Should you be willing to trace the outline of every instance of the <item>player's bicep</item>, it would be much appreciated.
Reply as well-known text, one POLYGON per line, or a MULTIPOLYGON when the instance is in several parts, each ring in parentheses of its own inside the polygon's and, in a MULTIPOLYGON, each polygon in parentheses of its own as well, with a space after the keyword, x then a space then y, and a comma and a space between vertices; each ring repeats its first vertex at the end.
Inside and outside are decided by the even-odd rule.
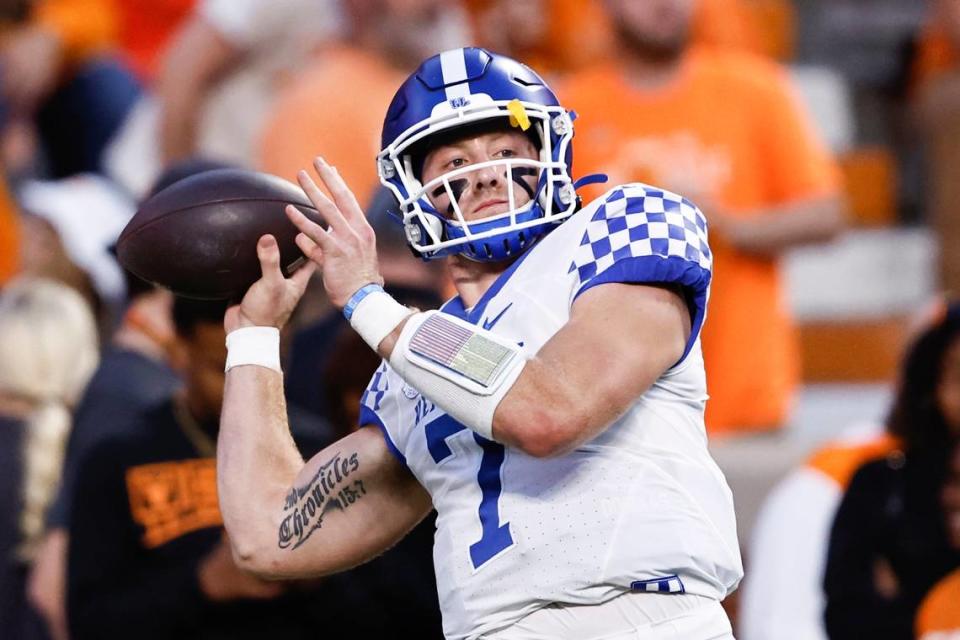
POLYGON ((337 572, 365 562, 394 545, 431 510, 430 497, 407 468, 389 451, 386 441, 377 427, 367 426, 333 444, 316 455, 307 463, 278 507, 279 518, 276 539, 276 566, 270 573, 275 576, 318 575, 337 572))
POLYGON ((616 400, 625 408, 667 370, 681 359, 691 332, 691 314, 678 285, 608 283, 588 290, 578 298, 572 307, 570 321, 544 348, 543 356, 549 360, 554 358, 569 361, 586 360, 589 371, 571 379, 578 387, 575 391, 597 396, 600 403, 616 400), (580 349, 588 344, 589 350, 580 349))
POLYGON ((574 304, 569 322, 555 334, 527 364, 514 386, 496 409, 494 434, 500 441, 517 447, 535 456, 549 456, 561 454, 596 436, 612 423, 668 369, 682 357, 691 329, 690 312, 683 298, 674 287, 612 283, 607 283, 584 292, 574 304))

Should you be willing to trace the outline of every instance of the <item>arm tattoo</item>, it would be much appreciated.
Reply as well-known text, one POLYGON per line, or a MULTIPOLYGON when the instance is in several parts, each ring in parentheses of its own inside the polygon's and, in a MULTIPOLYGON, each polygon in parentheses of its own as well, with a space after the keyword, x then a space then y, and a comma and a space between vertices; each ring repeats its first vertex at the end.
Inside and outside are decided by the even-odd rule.
POLYGON ((357 452, 345 457, 338 452, 329 460, 320 466, 315 474, 305 486, 293 488, 286 497, 283 509, 285 515, 278 532, 278 546, 282 549, 295 549, 302 545, 316 530, 321 528, 324 518, 328 512, 335 510, 346 510, 367 493, 361 480, 348 480, 350 476, 358 470, 360 465, 357 452))

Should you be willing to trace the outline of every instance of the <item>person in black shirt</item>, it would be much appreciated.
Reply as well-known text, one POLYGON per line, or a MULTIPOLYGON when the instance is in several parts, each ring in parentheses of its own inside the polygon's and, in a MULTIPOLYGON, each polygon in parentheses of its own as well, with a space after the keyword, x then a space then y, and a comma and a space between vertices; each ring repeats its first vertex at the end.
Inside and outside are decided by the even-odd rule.
POLYGON ((906 357, 901 374, 900 387, 888 423, 888 430, 902 441, 904 450, 865 465, 857 471, 838 509, 831 534, 824 584, 826 597, 825 624, 830 639, 908 639, 914 637, 914 617, 921 599, 938 580, 960 565, 960 550, 952 543, 942 496, 949 474, 949 462, 960 441, 960 305, 954 303, 943 318, 916 340, 906 357))
MULTIPOLYGON (((177 337, 173 352, 184 374, 184 388, 139 417, 133 427, 100 439, 90 447, 80 464, 70 514, 70 539, 68 559, 68 616, 71 638, 247 638, 280 637, 287 639, 317 637, 312 611, 321 603, 324 585, 264 582, 236 569, 224 536, 217 500, 214 450, 223 391, 226 352, 222 317, 227 304, 177 300, 173 308, 177 337)), ((296 441, 306 455, 314 453, 330 440, 327 425, 301 415, 290 415, 296 441)))
MULTIPOLYGON (((123 270, 128 302, 121 322, 104 351, 99 365, 77 408, 66 452, 62 477, 57 495, 47 514, 47 531, 37 554, 28 582, 28 596, 34 607, 41 611, 50 628, 64 628, 56 637, 65 637, 65 591, 69 512, 79 462, 89 447, 101 438, 136 427, 138 417, 145 410, 167 399, 180 382, 178 374, 170 367, 168 351, 174 336, 171 312, 172 294, 142 280, 127 270, 123 270)), ((151 188, 152 195, 181 180, 204 171, 226 168, 230 165, 202 159, 190 159, 168 167, 151 188)))

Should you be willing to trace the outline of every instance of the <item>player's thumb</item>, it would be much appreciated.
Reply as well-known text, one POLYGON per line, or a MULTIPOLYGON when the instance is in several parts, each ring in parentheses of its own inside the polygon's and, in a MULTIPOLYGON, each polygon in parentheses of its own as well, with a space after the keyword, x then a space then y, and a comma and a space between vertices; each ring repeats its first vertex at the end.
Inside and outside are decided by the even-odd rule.
POLYGON ((271 235, 264 235, 259 238, 257 245, 257 252, 261 267, 261 273, 264 280, 273 282, 282 281, 283 277, 280 265, 280 253, 278 245, 275 238, 271 235))

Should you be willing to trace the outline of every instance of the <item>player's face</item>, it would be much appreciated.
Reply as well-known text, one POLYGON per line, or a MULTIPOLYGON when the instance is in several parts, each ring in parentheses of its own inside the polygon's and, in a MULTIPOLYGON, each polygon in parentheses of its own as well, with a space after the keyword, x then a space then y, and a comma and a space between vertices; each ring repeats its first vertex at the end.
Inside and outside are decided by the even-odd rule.
POLYGON ((937 400, 944 418, 948 426, 954 434, 960 434, 960 338, 957 338, 948 349, 944 359, 937 391, 937 400))
MULTIPOLYGON (((510 176, 505 165, 495 165, 466 172, 450 179, 450 186, 465 221, 486 218, 510 211, 508 190, 512 188, 515 207, 521 207, 530 202, 535 191, 538 172, 530 167, 515 167, 510 176)), ((536 160, 539 156, 536 148, 527 135, 517 129, 510 129, 476 134, 435 148, 427 154, 422 172, 422 181, 424 185, 446 173, 488 161, 514 158, 519 159, 536 160)), ((429 194, 435 208, 452 216, 452 207, 448 190, 442 184, 429 194)))
POLYGON ((680 55, 686 46, 696 0, 607 0, 607 7, 615 27, 622 40, 630 47, 645 56, 666 59, 674 58, 680 55))

